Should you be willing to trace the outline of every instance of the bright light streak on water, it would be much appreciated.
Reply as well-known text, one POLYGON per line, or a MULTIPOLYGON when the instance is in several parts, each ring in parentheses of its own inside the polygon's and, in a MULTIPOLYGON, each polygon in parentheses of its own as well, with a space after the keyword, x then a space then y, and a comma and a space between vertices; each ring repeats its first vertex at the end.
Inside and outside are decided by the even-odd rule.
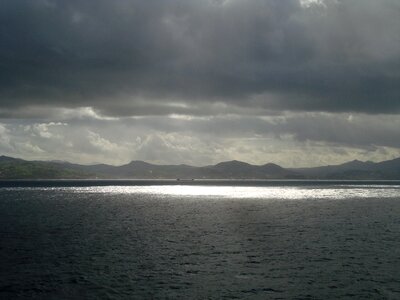
POLYGON ((175 185, 168 181, 166 186, 158 182, 125 182, 114 185, 110 182, 92 182, 105 185, 90 186, 87 182, 65 182, 66 186, 52 181, 28 183, 34 186, 0 188, 0 299, 400 299, 400 185, 396 183, 343 183, 313 182, 265 183, 237 182, 247 186, 195 183, 175 185))
POLYGON ((200 186, 178 185, 171 185, 169 186, 112 186, 90 187, 46 188, 49 189, 73 191, 75 193, 126 194, 141 194, 168 197, 193 197, 198 196, 203 197, 210 197, 243 199, 247 198, 256 199, 283 199, 287 200, 310 199, 336 199, 359 198, 383 198, 400 197, 400 185, 389 186, 375 185, 358 186, 354 185, 342 185, 323 187, 308 186, 304 187, 279 187, 270 186, 266 187, 232 186, 200 186))

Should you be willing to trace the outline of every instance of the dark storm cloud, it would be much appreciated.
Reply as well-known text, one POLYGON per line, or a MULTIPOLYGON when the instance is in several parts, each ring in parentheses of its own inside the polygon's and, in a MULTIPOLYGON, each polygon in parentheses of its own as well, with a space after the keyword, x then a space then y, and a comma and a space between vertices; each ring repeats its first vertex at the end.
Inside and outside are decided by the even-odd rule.
POLYGON ((247 1, 235 0, 166 0, 113 0, 60 1, 54 0, 5 0, 0 2, 0 112, 2 117, 30 114, 26 107, 40 107, 46 115, 46 107, 92 107, 103 114, 116 116, 182 113, 186 114, 241 113, 255 113, 249 106, 260 112, 271 110, 381 112, 398 112, 400 108, 400 43, 398 31, 400 27, 400 3, 396 0, 373 0, 324 1, 304 6, 294 0, 247 1))

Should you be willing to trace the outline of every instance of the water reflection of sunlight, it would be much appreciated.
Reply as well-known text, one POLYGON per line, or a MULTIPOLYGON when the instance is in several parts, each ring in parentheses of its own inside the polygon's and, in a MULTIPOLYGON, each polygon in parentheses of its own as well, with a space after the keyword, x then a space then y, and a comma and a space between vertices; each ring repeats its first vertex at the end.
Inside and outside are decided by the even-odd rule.
POLYGON ((386 187, 360 186, 351 188, 338 186, 334 187, 317 187, 313 188, 307 187, 290 187, 284 186, 274 187, 228 186, 200 186, 178 185, 160 186, 115 186, 93 187, 83 187, 73 188, 76 193, 96 193, 119 194, 141 194, 165 196, 194 197, 242 198, 255 198, 260 199, 264 198, 273 199, 335 199, 358 198, 375 198, 400 197, 400 190, 398 186, 386 187))

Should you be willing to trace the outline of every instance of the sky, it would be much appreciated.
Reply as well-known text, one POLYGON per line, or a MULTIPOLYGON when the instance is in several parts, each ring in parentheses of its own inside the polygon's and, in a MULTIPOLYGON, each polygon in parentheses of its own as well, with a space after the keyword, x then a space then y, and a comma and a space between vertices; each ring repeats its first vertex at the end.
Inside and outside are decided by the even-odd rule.
POLYGON ((129 0, 1 0, 0 8, 0 154, 32 160, 60 160, 86 164, 105 163, 120 165, 136 159, 159 164, 187 164, 199 166, 235 159, 255 164, 276 163, 286 167, 300 167, 342 163, 353 159, 379 161, 400 157, 400 0, 129 0))

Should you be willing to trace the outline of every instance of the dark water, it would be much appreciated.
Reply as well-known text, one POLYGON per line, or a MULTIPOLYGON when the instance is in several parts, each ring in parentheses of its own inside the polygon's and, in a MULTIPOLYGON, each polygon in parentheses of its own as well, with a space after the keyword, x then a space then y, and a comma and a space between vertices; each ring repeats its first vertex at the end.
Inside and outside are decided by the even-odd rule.
POLYGON ((0 299, 347 299, 400 299, 400 183, 315 183, 307 182, 294 184, 247 184, 243 186, 215 185, 111 185, 101 186, 49 184, 33 187, 9 187, 0 187, 0 299))

